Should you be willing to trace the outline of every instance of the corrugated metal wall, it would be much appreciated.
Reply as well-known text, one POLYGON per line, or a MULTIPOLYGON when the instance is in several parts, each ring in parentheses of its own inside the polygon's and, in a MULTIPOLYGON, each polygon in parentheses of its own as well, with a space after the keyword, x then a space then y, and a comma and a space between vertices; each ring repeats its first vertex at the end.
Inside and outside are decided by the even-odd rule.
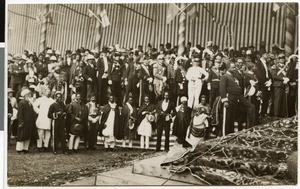
MULTIPOLYGON (((62 51, 69 49, 74 50, 80 47, 94 48, 94 30, 96 21, 88 16, 88 8, 95 12, 98 5, 107 10, 111 25, 103 29, 102 45, 120 44, 121 47, 129 48, 131 47, 135 48, 140 44, 145 48, 150 41, 157 48, 159 44, 169 42, 173 45, 177 44, 179 20, 177 16, 168 26, 166 23, 166 15, 168 4, 103 4, 99 5, 95 4, 50 4, 49 8, 65 14, 56 13, 52 14, 54 25, 48 25, 47 38, 47 46, 62 51)), ((253 45, 258 47, 261 41, 265 41, 268 50, 273 43, 283 46, 284 40, 285 7, 280 8, 274 16, 272 16, 273 3, 205 3, 196 5, 200 15, 193 20, 187 17, 186 41, 191 41, 193 45, 199 44, 204 47, 207 40, 211 40, 222 49, 231 46, 237 47, 253 45), (210 10, 218 22, 212 20, 212 16, 206 11, 205 7, 210 10)), ((35 20, 38 9, 41 9, 41 5, 8 5, 9 14, 8 23, 9 27, 8 32, 8 48, 10 53, 21 53, 25 49, 32 50, 38 52, 40 33, 40 26, 35 20)), ((298 23, 296 26, 296 38, 295 47, 298 43, 298 23)))

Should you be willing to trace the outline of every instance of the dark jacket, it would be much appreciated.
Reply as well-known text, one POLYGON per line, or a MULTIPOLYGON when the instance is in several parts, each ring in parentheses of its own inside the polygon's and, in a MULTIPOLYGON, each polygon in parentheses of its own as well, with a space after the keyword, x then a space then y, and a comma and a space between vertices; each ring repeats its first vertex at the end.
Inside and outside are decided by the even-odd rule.
POLYGON ((27 101, 23 99, 23 100, 20 101, 18 107, 18 115, 17 113, 18 125, 19 125, 17 135, 17 141, 25 141, 30 139, 33 132, 34 132, 35 122, 36 115, 33 109, 33 106, 27 101))
POLYGON ((241 89, 239 85, 236 82, 233 76, 234 75, 228 75, 230 74, 226 73, 221 78, 219 86, 220 95, 222 99, 227 98, 227 94, 236 95, 240 94, 241 93, 241 89))
MULTIPOLYGON (((114 128, 114 137, 118 140, 124 139, 123 138, 124 134, 122 128, 122 126, 120 124, 120 115, 119 106, 116 106, 114 110, 115 111, 114 128)), ((105 124, 108 118, 109 114, 111 110, 111 108, 109 104, 106 104, 103 109, 103 111, 100 123, 100 135, 102 135, 102 132, 105 127, 105 124)))
MULTIPOLYGON (((170 114, 172 115, 170 116, 175 116, 176 114, 175 106, 174 103, 169 100, 168 106, 166 110, 164 112, 162 109, 162 102, 164 101, 159 101, 156 108, 156 111, 158 115, 157 119, 157 123, 159 124, 163 121, 164 121, 166 116, 170 114)), ((170 119, 169 122, 172 122, 172 119, 170 119)))

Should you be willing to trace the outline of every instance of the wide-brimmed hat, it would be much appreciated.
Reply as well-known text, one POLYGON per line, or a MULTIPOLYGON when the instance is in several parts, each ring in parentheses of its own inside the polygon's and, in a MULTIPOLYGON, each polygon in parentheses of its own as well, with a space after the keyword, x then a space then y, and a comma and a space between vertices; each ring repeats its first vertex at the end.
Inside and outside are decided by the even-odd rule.
POLYGON ((57 58, 55 56, 51 56, 50 59, 50 61, 57 61, 57 58))
POLYGON ((71 127, 71 133, 76 135, 80 135, 82 132, 84 128, 82 124, 76 123, 74 124, 72 124, 71 127))
POLYGON ((7 89, 7 93, 14 93, 15 91, 13 89, 9 88, 7 89))
POLYGON ((28 94, 32 92, 30 90, 26 88, 27 89, 22 90, 21 95, 23 97, 28 94))
POLYGON ((89 53, 86 57, 86 60, 95 60, 94 56, 90 54, 89 53))

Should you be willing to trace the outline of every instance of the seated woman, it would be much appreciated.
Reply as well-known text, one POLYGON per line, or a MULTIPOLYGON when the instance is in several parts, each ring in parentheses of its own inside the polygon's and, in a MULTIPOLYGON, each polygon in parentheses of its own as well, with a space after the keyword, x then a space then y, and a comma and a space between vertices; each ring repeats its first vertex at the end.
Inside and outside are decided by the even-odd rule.
POLYGON ((205 132, 209 125, 207 119, 209 116, 205 108, 200 104, 194 108, 193 117, 190 125, 187 132, 186 139, 186 141, 193 147, 189 150, 191 151, 195 151, 194 150, 200 141, 204 141, 205 137, 205 132))

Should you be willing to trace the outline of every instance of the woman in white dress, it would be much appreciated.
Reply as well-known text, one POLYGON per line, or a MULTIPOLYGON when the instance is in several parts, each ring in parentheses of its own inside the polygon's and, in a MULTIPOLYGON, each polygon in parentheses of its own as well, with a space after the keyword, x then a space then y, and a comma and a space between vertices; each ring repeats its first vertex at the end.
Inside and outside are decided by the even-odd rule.
POLYGON ((137 131, 138 135, 142 135, 140 137, 140 147, 143 149, 149 149, 149 141, 152 134, 152 123, 154 120, 154 115, 152 113, 148 112, 146 112, 146 116, 145 117, 140 124, 137 131))

